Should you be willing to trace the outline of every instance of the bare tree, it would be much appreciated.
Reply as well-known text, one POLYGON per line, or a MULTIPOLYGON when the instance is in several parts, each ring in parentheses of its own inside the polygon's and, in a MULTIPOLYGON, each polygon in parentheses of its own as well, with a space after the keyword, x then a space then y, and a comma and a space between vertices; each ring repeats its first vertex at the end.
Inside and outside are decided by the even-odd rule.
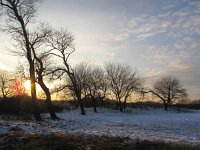
POLYGON ((7 95, 8 96, 12 93, 11 84, 11 78, 8 72, 4 70, 0 70, 0 83, 1 93, 4 101, 5 100, 7 99, 7 95))
MULTIPOLYGON (((78 64, 73 68, 76 81, 76 83, 78 87, 79 93, 81 93, 81 101, 83 101, 88 98, 89 98, 88 89, 88 81, 90 77, 91 69, 90 65, 89 65, 86 63, 81 63, 79 64, 78 64)), ((76 95, 74 89, 73 84, 69 79, 69 89, 71 90, 71 94, 75 96, 76 95)), ((78 102, 77 98, 76 99, 78 102)))
POLYGON ((150 90, 150 92, 151 92, 155 95, 162 100, 166 111, 168 108, 171 104, 177 100, 179 100, 184 97, 187 97, 187 90, 183 88, 181 84, 179 79, 177 77, 170 75, 166 75, 168 76, 163 76, 163 77, 157 80, 153 86, 153 90, 150 90))
MULTIPOLYGON (((58 118, 55 113, 53 105, 51 101, 51 94, 49 89, 44 81, 44 79, 47 75, 46 76, 47 69, 48 71, 51 67, 51 63, 53 63, 49 61, 50 59, 50 55, 48 50, 44 48, 45 46, 46 37, 50 34, 51 30, 48 26, 42 23, 32 32, 29 31, 29 38, 30 46, 33 56, 35 65, 36 75, 36 81, 40 86, 44 92, 46 96, 46 101, 47 107, 49 111, 50 115, 52 119, 58 119, 58 118)), ((13 50, 12 52, 18 55, 25 56, 26 56, 26 51, 24 48, 24 43, 25 45, 23 38, 14 39, 19 43, 19 47, 23 50, 20 52, 13 50)), ((23 73, 25 77, 25 75, 24 70, 21 70, 21 73, 23 73)), ((29 79, 27 76, 26 79, 29 79)))
POLYGON ((30 0, 0 0, 0 5, 2 10, 2 8, 4 9, 4 13, 7 18, 7 27, 6 31, 10 33, 14 39, 23 39, 24 43, 24 48, 26 55, 26 57, 29 63, 29 69, 31 85, 31 94, 33 106, 33 113, 37 121, 41 121, 42 119, 40 115, 40 114, 37 101, 36 93, 35 74, 35 69, 34 62, 35 60, 31 49, 29 36, 28 25, 33 19, 36 11, 35 6, 35 4, 39 1, 35 0, 36 1, 30 0))
MULTIPOLYGON (((51 94, 49 89, 44 81, 44 78, 47 76, 46 73, 51 67, 52 62, 50 60, 50 56, 49 51, 44 48, 45 46, 45 40, 48 35, 51 31, 49 27, 48 26, 44 24, 40 24, 35 30, 31 32, 29 30, 29 35, 30 47, 32 51, 33 56, 35 60, 34 63, 35 63, 36 77, 36 81, 40 86, 44 92, 44 93, 46 96, 46 101, 47 107, 49 111, 50 115, 52 119, 58 119, 58 118, 55 113, 53 105, 51 101, 51 94)), ((25 56, 26 54, 26 52, 24 48, 24 43, 23 39, 19 38, 15 40, 19 43, 19 45, 22 50, 23 51, 19 53, 18 51, 11 51, 19 55, 25 56)), ((21 73, 24 74, 25 78, 28 79, 30 78, 26 77, 24 69, 21 69, 21 73)))
POLYGON ((45 73, 46 69, 49 69, 43 66, 45 66, 44 63, 45 65, 45 60, 48 59, 48 56, 45 57, 43 54, 41 57, 39 57, 35 55, 35 58, 37 62, 35 63, 37 64, 36 67, 36 71, 37 75, 36 80, 37 82, 40 86, 44 92, 46 96, 46 101, 47 107, 49 111, 50 115, 52 119, 59 119, 56 115, 56 113, 55 113, 53 105, 51 101, 51 94, 49 89, 45 83, 44 81, 45 73))
POLYGON ((90 97, 92 101, 92 104, 94 108, 94 112, 97 112, 96 105, 98 104, 96 104, 98 99, 101 100, 103 100, 105 98, 107 90, 108 90, 107 78, 105 74, 105 72, 102 67, 96 66, 91 66, 90 72, 89 70, 88 73, 89 78, 87 78, 88 80, 86 83, 86 88, 90 97))
MULTIPOLYGON (((81 94, 81 98, 82 100, 86 99, 90 99, 92 103, 93 109, 94 107, 94 112, 97 112, 97 101, 98 99, 101 100, 105 98, 107 89, 108 89, 107 82, 105 75, 105 72, 101 67, 97 66, 93 66, 89 64, 85 63, 81 63, 77 65, 76 65, 74 69, 75 77, 79 86, 79 89, 81 94)), ((69 86, 72 87, 74 86, 69 86)), ((71 83, 70 85, 72 85, 71 83)))
POLYGON ((126 109, 125 108, 127 100, 132 94, 134 92, 140 91, 142 85, 142 81, 140 77, 138 75, 136 71, 133 71, 131 67, 127 65, 112 63, 110 63, 106 65, 106 69, 110 85, 111 94, 114 95, 114 96, 117 101, 117 110, 118 108, 121 112, 126 109))
POLYGON ((85 112, 83 104, 81 97, 81 88, 78 83, 74 71, 71 66, 69 62, 69 58, 70 56, 75 50, 73 43, 74 39, 72 35, 66 30, 62 29, 58 31, 54 30, 50 36, 46 39, 48 44, 47 44, 49 48, 52 51, 48 54, 54 55, 58 61, 60 59, 62 62, 62 64, 57 64, 59 65, 55 66, 55 69, 50 72, 59 77, 60 77, 64 74, 66 74, 68 77, 72 85, 71 89, 72 88, 79 104, 81 110, 81 114, 85 116, 85 112))
POLYGON ((45 28, 44 24, 41 24, 41 25, 37 30, 30 34, 30 46, 33 53, 33 56, 35 60, 36 76, 37 74, 36 79, 37 83, 38 83, 44 92, 46 96, 46 101, 47 107, 49 111, 50 115, 52 119, 58 119, 54 110, 53 103, 52 105, 51 98, 51 94, 49 89, 45 83, 44 81, 44 77, 48 75, 47 74, 48 71, 51 67, 50 55, 48 50, 44 49, 43 49, 42 45, 43 46, 46 40, 46 38, 51 32, 51 30, 46 26, 45 28))

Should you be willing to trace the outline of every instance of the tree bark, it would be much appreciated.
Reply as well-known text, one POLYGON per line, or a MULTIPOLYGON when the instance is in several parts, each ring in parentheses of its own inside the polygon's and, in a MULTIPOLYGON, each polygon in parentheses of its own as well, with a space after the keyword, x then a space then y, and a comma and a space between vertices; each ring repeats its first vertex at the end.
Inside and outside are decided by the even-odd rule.
POLYGON ((31 89, 31 98, 33 106, 33 114, 36 120, 38 121, 42 121, 42 117, 41 117, 38 105, 38 103, 36 95, 36 91, 35 78, 35 72, 34 63, 29 63, 30 65, 30 73, 31 89))
POLYGON ((120 99, 119 102, 119 108, 120 112, 123 112, 123 105, 120 99))
POLYGON ((116 103, 116 109, 119 110, 119 100, 117 100, 116 103))
POLYGON ((164 103, 165 112, 166 111, 168 111, 168 104, 164 103))
POLYGON ((178 103, 177 106, 178 111, 180 111, 180 105, 178 103))
POLYGON ((33 46, 32 44, 31 46, 33 53, 34 57, 39 64, 41 66, 37 68, 36 71, 38 76, 37 79, 38 79, 38 83, 44 92, 46 96, 46 104, 51 117, 51 119, 56 120, 54 119, 59 119, 56 115, 54 109, 54 108, 51 101, 51 95, 49 89, 44 82, 43 77, 43 75, 44 69, 42 60, 38 58, 35 52, 35 50, 33 46))
POLYGON ((73 86, 73 90, 77 99, 77 101, 79 104, 81 111, 81 115, 86 115, 84 108, 83 102, 81 98, 81 92, 78 87, 75 76, 73 72, 70 72, 70 67, 65 59, 65 57, 64 53, 62 53, 63 57, 63 61, 65 66, 66 66, 66 72, 69 77, 71 81, 73 86))
POLYGON ((125 113, 126 107, 126 102, 124 102, 123 105, 123 110, 125 113))
POLYGON ((123 112, 123 107, 120 107, 120 112, 123 112))
POLYGON ((86 115, 84 108, 83 102, 81 98, 81 93, 77 91, 74 93, 76 94, 77 100, 79 104, 81 111, 81 115, 86 115))
POLYGON ((84 108, 84 106, 82 100, 79 100, 81 112, 81 115, 86 115, 84 108))
POLYGON ((101 102, 101 107, 104 107, 104 99, 102 98, 100 98, 101 102))
POLYGON ((128 96, 125 96, 124 103, 123 101, 122 108, 124 112, 125 112, 127 100, 128 96))
POLYGON ((97 113, 96 103, 96 99, 93 95, 92 97, 92 103, 94 110, 95 113, 97 113))
POLYGON ((54 110, 53 103, 52 105, 51 99, 51 95, 49 89, 45 84, 43 81, 43 79, 39 78, 38 79, 38 83, 44 92, 46 96, 46 101, 47 107, 51 117, 51 119, 56 120, 54 119, 59 119, 56 114, 54 110))

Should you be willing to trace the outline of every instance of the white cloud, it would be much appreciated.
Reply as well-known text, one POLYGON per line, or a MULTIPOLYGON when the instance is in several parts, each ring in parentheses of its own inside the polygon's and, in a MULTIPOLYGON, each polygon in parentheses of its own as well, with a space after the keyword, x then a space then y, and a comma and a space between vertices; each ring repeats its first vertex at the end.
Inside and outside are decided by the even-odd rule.
POLYGON ((182 49, 186 49, 186 47, 185 43, 181 42, 182 43, 178 42, 176 44, 175 42, 174 48, 178 49, 178 50, 182 49))
POLYGON ((132 27, 130 28, 137 26, 143 22, 146 21, 141 17, 135 17, 131 18, 128 22, 129 27, 132 27))
POLYGON ((141 41, 155 36, 161 33, 166 33, 169 37, 173 38, 197 35, 200 36, 200 2, 195 1, 191 2, 192 1, 185 1, 186 5, 183 7, 179 7, 179 3, 181 3, 177 1, 172 4, 167 5, 163 10, 166 10, 157 15, 153 15, 143 14, 136 16, 133 17, 128 20, 121 29, 117 30, 121 32, 111 34, 114 41, 122 41, 132 37, 134 37, 135 41, 141 41))
POLYGON ((146 60, 150 60, 154 63, 157 64, 161 64, 166 67, 169 68, 180 69, 178 70, 187 69, 191 67, 190 65, 192 64, 188 64, 188 61, 192 59, 193 55, 194 55, 193 52, 188 51, 184 50, 177 51, 172 49, 171 47, 164 47, 160 48, 156 47, 152 47, 151 49, 146 52, 146 54, 144 54, 144 58, 148 59, 146 60))
POLYGON ((114 40, 115 41, 120 41, 125 40, 131 37, 135 37, 135 41, 141 41, 154 36, 158 34, 166 32, 169 27, 170 27, 171 24, 172 23, 167 20, 162 20, 158 17, 156 16, 142 15, 140 16, 131 18, 125 26, 123 26, 123 29, 120 29, 121 32, 113 34, 111 34, 110 39, 114 40))
POLYGON ((176 68, 180 70, 181 69, 182 70, 187 69, 191 67, 190 64, 189 64, 186 62, 184 62, 180 59, 175 59, 172 61, 170 61, 168 66, 172 68, 176 69, 176 68))
POLYGON ((145 74, 145 77, 149 79, 157 78, 158 77, 166 73, 164 72, 166 71, 156 68, 152 69, 148 69, 147 72, 149 72, 145 74))
POLYGON ((116 35, 110 34, 109 38, 110 36, 109 40, 110 39, 117 42, 119 41, 126 40, 128 38, 129 38, 130 35, 127 33, 124 33, 116 35))

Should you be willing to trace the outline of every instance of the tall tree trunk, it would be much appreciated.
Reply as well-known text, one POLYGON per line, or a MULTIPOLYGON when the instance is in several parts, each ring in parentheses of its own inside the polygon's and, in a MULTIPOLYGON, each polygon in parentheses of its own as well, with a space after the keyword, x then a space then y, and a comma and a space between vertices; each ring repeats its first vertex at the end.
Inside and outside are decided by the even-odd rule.
POLYGON ((51 95, 49 89, 45 84, 43 79, 43 75, 44 69, 42 60, 37 57, 35 51, 34 47, 33 46, 31 47, 33 52, 34 57, 39 64, 41 66, 36 69, 36 71, 38 76, 37 80, 38 78, 38 83, 44 92, 46 96, 46 104, 51 117, 51 119, 56 120, 54 119, 59 119, 56 115, 54 109, 54 108, 51 101, 51 95))
POLYGON ((45 92, 46 96, 46 103, 48 108, 49 114, 50 112, 51 119, 56 120, 54 119, 59 119, 56 114, 54 108, 54 107, 51 101, 51 96, 49 91, 47 91, 45 92))
POLYGON ((124 102, 123 105, 123 110, 125 113, 126 107, 126 102, 124 102))
POLYGON ((28 59, 30 69, 29 69, 31 85, 31 98, 33 106, 33 114, 36 120, 38 121, 42 121, 42 117, 41 117, 39 109, 38 104, 36 93, 35 76, 35 72, 34 59, 32 59, 32 52, 30 47, 30 43, 27 32, 25 23, 24 22, 23 17, 19 15, 17 8, 15 8, 14 11, 15 15, 17 18, 17 19, 21 25, 22 30, 23 32, 23 36, 25 41, 25 45, 27 53, 27 61, 28 59))
MULTIPOLYGON (((32 51, 31 51, 29 38, 26 27, 28 22, 25 23, 24 18, 28 18, 35 14, 33 12, 31 15, 31 11, 29 15, 29 13, 23 14, 23 7, 21 11, 20 9, 21 8, 17 6, 17 2, 19 5, 19 1, 12 0, 7 1, 7 3, 3 3, 1 0, 1 5, 5 7, 7 10, 9 19, 10 18, 15 20, 17 21, 15 22, 20 24, 20 28, 15 30, 15 29, 13 30, 17 31, 17 32, 22 30, 22 34, 20 35, 25 43, 26 52, 26 56, 29 63, 29 69, 31 85, 31 98, 33 106, 33 114, 36 120, 38 121, 42 121, 42 116, 41 118, 40 113, 37 100, 36 94, 35 77, 35 71, 34 60, 32 57, 32 51)), ((26 4, 21 4, 25 7, 26 7, 26 4)), ((25 2, 27 1, 22 1, 25 2)), ((11 27, 12 29, 12 26, 11 27)))
POLYGON ((116 103, 116 109, 119 110, 119 100, 117 100, 116 103))
POLYGON ((81 115, 86 115, 84 108, 84 106, 82 100, 80 98, 79 102, 81 111, 81 115))
POLYGON ((96 99, 93 95, 92 97, 92 103, 94 110, 95 114, 97 112, 96 103, 96 99))
POLYGON ((121 100, 119 100, 119 108, 120 112, 123 112, 123 106, 121 100))
POLYGON ((179 112, 180 110, 180 104, 177 104, 177 108, 179 112))
POLYGON ((120 112, 123 112, 123 107, 120 107, 120 112))
POLYGON ((169 104, 165 103, 164 104, 165 111, 168 111, 168 105, 169 104))
POLYGON ((35 78, 35 74, 34 63, 30 63, 30 74, 31 88, 31 98, 33 106, 33 114, 36 120, 38 121, 42 121, 42 117, 41 117, 38 105, 38 103, 36 95, 36 91, 35 78))
POLYGON ((81 98, 81 93, 77 91, 74 93, 76 93, 77 99, 78 102, 81 110, 81 115, 86 115, 84 108, 83 102, 81 98))
POLYGON ((51 117, 51 119, 56 120, 54 119, 59 119, 56 115, 56 113, 55 113, 53 105, 51 101, 51 95, 49 89, 45 84, 46 83, 44 83, 42 78, 38 78, 38 83, 44 92, 46 96, 46 101, 47 107, 51 117))
POLYGON ((122 108, 125 113, 126 105, 126 104, 128 96, 126 96, 122 105, 123 105, 122 108))
POLYGON ((100 98, 101 103, 101 107, 104 107, 104 99, 102 98, 100 98))

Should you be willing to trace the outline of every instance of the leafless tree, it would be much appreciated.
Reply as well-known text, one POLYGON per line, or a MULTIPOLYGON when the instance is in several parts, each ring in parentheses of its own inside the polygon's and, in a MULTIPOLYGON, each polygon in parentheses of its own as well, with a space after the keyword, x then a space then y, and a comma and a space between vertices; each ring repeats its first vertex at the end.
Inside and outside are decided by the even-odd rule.
MULTIPOLYGON (((90 65, 89 65, 86 63, 82 63, 78 64, 73 68, 75 77, 76 79, 76 83, 78 87, 79 92, 81 96, 79 97, 81 97, 81 101, 85 101, 84 100, 89 98, 88 89, 88 81, 90 77, 91 69, 90 65)), ((71 92, 71 94, 75 96, 76 95, 74 89, 73 84, 70 79, 69 81, 68 79, 69 83, 69 88, 71 92)))
POLYGON ((51 98, 51 94, 49 89, 45 83, 44 80, 45 76, 47 76, 47 73, 50 68, 51 70, 51 64, 49 51, 45 49, 44 50, 42 46, 45 44, 46 38, 51 32, 51 31, 47 26, 45 27, 42 23, 41 25, 37 30, 30 34, 30 46, 35 60, 36 78, 37 83, 38 83, 44 92, 46 96, 46 101, 47 107, 49 111, 50 115, 52 119, 58 119, 54 110, 53 103, 52 105, 51 98))
POLYGON ((94 108, 94 112, 97 112, 96 107, 97 103, 96 105, 98 99, 101 100, 103 100, 105 98, 107 90, 108 90, 107 75, 106 77, 105 72, 102 67, 96 66, 91 66, 91 68, 88 72, 88 73, 89 78, 87 78, 88 80, 86 83, 86 88, 90 97, 92 101, 92 104, 94 108))
POLYGON ((46 39, 48 47, 48 48, 52 51, 48 53, 56 57, 56 59, 61 61, 63 63, 57 65, 54 70, 51 71, 51 73, 60 77, 65 74, 67 75, 72 85, 71 89, 72 88, 79 104, 81 110, 81 114, 85 116, 85 112, 83 104, 81 97, 81 88, 78 83, 74 71, 71 66, 69 62, 69 58, 71 54, 75 51, 74 45, 73 43, 74 39, 71 33, 70 33, 66 30, 62 29, 60 30, 53 30, 52 34, 46 39))
MULTIPOLYGON (((51 67, 50 55, 48 50, 44 48, 45 46, 45 40, 48 35, 51 31, 49 27, 48 26, 44 24, 40 24, 35 30, 31 32, 29 30, 29 38, 30 46, 33 56, 35 60, 34 63, 35 63, 36 77, 36 81, 40 86, 44 92, 46 96, 46 101, 47 107, 49 111, 50 115, 52 119, 58 119, 58 118, 55 113, 53 105, 51 101, 51 94, 49 89, 44 81, 44 78, 47 76, 46 73, 51 67)), ((22 50, 20 53, 17 51, 11 51, 17 54, 22 56, 26 56, 26 51, 24 48, 24 43, 23 39, 19 38, 15 40, 19 43, 19 45, 22 50)), ((22 68, 21 73, 27 78, 25 79, 29 79, 30 78, 25 75, 25 72, 22 68)))
POLYGON ((10 75, 7 71, 3 70, 0 70, 0 83, 1 93, 4 101, 5 100, 7 99, 7 95, 8 97, 12 92, 11 83, 11 79, 10 75))
POLYGON ((51 101, 51 96, 50 89, 49 89, 44 81, 45 75, 46 77, 45 72, 48 68, 49 67, 45 66, 45 62, 47 61, 48 57, 48 56, 45 57, 44 55, 40 56, 36 56, 35 54, 36 64, 36 80, 37 82, 40 86, 44 92, 46 96, 46 101, 47 107, 49 111, 50 115, 52 119, 59 119, 56 115, 56 113, 55 113, 53 105, 51 101))
POLYGON ((181 84, 179 79, 177 77, 170 75, 166 75, 168 76, 164 76, 157 80, 153 86, 153 90, 150 90, 150 92, 151 92, 155 95, 162 100, 166 111, 167 109, 168 111, 168 107, 174 102, 183 98, 183 97, 187 97, 187 90, 183 88, 182 84, 181 84))
POLYGON ((142 86, 142 80, 138 75, 136 71, 133 71, 131 67, 127 65, 120 64, 114 63, 110 63, 106 65, 106 69, 110 85, 111 94, 114 95, 114 96, 117 101, 117 107, 121 112, 126 109, 125 108, 127 100, 133 93, 134 92, 140 91, 140 90, 142 86))
POLYGON ((6 27, 7 25, 6 31, 10 33, 14 39, 23 39, 24 43, 24 48, 26 55, 26 57, 29 63, 29 69, 31 85, 31 94, 33 106, 33 113, 37 121, 41 121, 42 119, 40 115, 40 114, 37 101, 36 93, 35 74, 35 68, 34 64, 35 64, 34 60, 35 61, 31 48, 30 43, 28 26, 31 21, 33 21, 34 17, 36 11, 35 6, 38 1, 39 0, 0 0, 0 3, 1 9, 4 9, 4 15, 7 19, 6 23, 7 23, 6 27))
POLYGON ((102 68, 98 66, 94 66, 89 64, 85 62, 83 62, 75 66, 74 71, 77 82, 77 83, 79 86, 80 91, 82 100, 87 99, 91 99, 92 105, 94 109, 94 112, 97 112, 97 99, 102 100, 105 98, 107 90, 108 90, 107 80, 106 79, 105 72, 102 68))
MULTIPOLYGON (((81 94, 81 98, 82 100, 87 99, 91 99, 92 105, 94 109, 94 112, 97 112, 97 100, 102 100, 105 98, 108 88, 107 79, 105 75, 105 71, 100 67, 99 66, 95 66, 88 64, 87 65, 86 61, 75 66, 74 71, 75 77, 79 86, 79 89, 81 94)), ((71 83, 68 85, 72 85, 71 83)), ((72 87, 74 86, 69 86, 72 87)))

